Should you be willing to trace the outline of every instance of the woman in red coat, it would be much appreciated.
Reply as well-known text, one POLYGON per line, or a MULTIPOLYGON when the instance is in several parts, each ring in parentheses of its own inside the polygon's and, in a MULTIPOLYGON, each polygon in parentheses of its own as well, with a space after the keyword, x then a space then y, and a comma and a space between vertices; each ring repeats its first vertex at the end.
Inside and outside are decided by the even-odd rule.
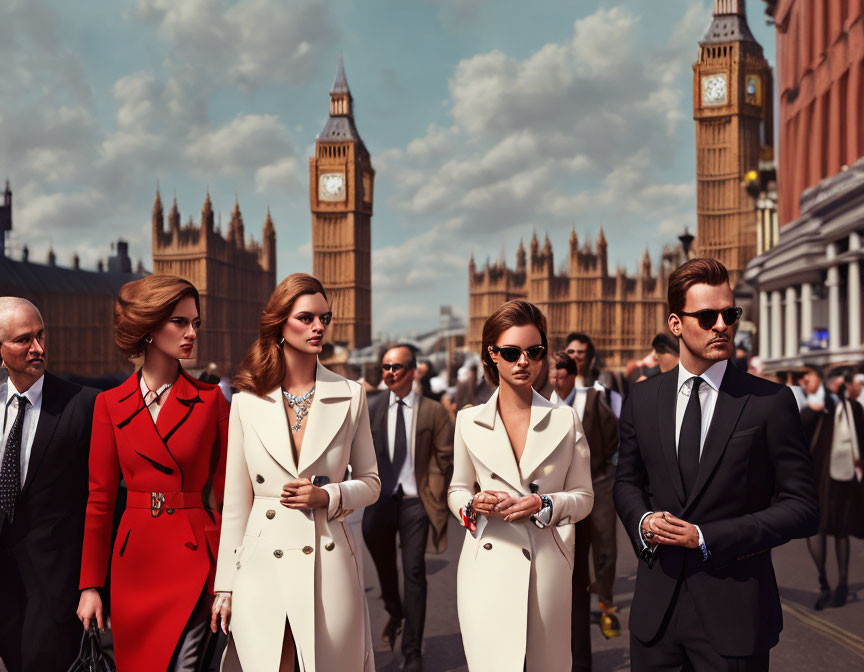
POLYGON ((143 358, 143 367, 121 385, 97 396, 91 441, 89 498, 87 506, 80 586, 82 591, 78 612, 85 629, 94 616, 100 628, 105 627, 99 590, 105 585, 109 561, 111 568, 111 620, 118 671, 125 672, 194 671, 205 644, 221 518, 229 408, 219 388, 191 379, 177 361, 191 357, 200 322, 198 291, 182 278, 154 274, 121 287, 115 307, 115 343, 131 358, 143 358), (110 545, 115 499, 121 476, 129 493, 112 552, 110 545))

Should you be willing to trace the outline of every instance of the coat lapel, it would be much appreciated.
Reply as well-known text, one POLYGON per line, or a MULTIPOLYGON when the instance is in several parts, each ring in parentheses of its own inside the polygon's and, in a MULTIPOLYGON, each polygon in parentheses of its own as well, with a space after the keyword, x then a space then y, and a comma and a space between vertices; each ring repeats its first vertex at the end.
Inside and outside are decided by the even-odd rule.
POLYGON ((264 397, 255 397, 256 410, 252 415, 252 426, 265 449, 276 462, 295 479, 299 473, 294 462, 289 425, 280 388, 276 388, 264 397))
POLYGON ((742 375, 733 364, 729 361, 720 387, 714 411, 702 451, 696 482, 687 500, 687 509, 693 504, 706 484, 726 449, 727 443, 736 426, 739 417, 750 396, 741 384, 742 375))
POLYGON ((331 372, 319 363, 316 374, 316 390, 309 413, 308 422, 300 452, 298 469, 301 474, 328 448, 331 442, 342 426, 349 411, 352 396, 350 386, 345 379, 331 372))
POLYGON ((188 378, 188 374, 181 368, 180 373, 157 417, 156 428, 163 441, 167 444, 176 431, 186 422, 193 413, 197 405, 203 403, 199 388, 188 378))
POLYGON ((497 407, 498 389, 483 406, 474 418, 474 428, 479 440, 470 442, 469 449, 501 481, 509 485, 515 490, 522 492, 521 477, 508 435, 498 414, 497 407))
MULTIPOLYGON (((31 450, 26 479, 23 485, 20 495, 22 499, 27 493, 40 464, 45 456, 52 439, 61 415, 65 406, 65 400, 60 397, 59 390, 54 377, 46 372, 43 385, 41 409, 31 450)), ((5 401, 5 393, 1 398, 5 401)))
POLYGON ((683 508, 686 498, 677 458, 675 429, 676 425, 676 418, 678 367, 677 367, 663 375, 657 399, 658 426, 661 448, 672 483, 679 501, 683 508))
POLYGON ((553 404, 534 391, 533 396, 529 429, 519 469, 523 481, 530 481, 534 472, 558 446, 571 427, 569 422, 554 422, 552 414, 553 404))

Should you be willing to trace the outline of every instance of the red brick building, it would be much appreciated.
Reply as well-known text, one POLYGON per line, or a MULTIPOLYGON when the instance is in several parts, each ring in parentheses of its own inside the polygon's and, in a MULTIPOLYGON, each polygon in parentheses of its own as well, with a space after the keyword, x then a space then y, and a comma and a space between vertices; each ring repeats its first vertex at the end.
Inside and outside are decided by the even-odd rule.
POLYGON ((864 154, 864 21, 864 3, 860 0, 768 0, 766 12, 773 18, 776 28, 777 85, 779 94, 779 144, 778 181, 781 185, 778 207, 781 228, 801 215, 801 196, 806 189, 839 172, 864 154))

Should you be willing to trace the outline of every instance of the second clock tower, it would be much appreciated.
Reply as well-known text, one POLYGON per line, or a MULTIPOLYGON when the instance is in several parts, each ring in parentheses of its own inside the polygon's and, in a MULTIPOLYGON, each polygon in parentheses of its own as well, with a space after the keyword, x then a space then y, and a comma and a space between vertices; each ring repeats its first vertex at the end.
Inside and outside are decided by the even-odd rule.
POLYGON ((716 258, 728 268, 733 287, 747 264, 756 255, 756 206, 744 185, 745 174, 759 169, 760 153, 772 145, 772 79, 770 67, 749 28, 746 17, 745 0, 715 0, 713 20, 699 46, 698 60, 693 66, 694 79, 693 100, 696 129, 697 188, 697 243, 700 255, 716 258))
POLYGON ((324 285, 334 314, 329 341, 354 349, 371 344, 371 224, 374 177, 370 156, 354 124, 353 111, 353 98, 348 87, 341 55, 336 78, 331 91, 329 117, 315 144, 315 156, 310 158, 310 198, 312 221, 313 273, 324 285))

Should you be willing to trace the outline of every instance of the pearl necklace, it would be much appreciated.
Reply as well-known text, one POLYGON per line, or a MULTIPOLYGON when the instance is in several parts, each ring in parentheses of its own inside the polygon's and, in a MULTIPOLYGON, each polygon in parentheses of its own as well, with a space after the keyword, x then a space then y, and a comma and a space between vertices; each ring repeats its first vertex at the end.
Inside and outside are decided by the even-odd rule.
POLYGON ((315 385, 308 392, 301 396, 296 396, 284 390, 282 392, 289 406, 295 410, 296 419, 296 423, 289 427, 294 434, 299 431, 301 427, 303 419, 308 415, 309 409, 312 403, 312 398, 315 392, 315 385))

